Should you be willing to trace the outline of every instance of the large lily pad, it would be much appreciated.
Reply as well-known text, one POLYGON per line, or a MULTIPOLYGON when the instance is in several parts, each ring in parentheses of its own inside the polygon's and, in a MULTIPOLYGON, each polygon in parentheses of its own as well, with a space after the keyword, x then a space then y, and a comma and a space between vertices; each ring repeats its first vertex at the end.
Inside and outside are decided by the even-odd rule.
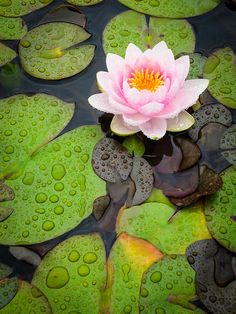
POLYGON ((160 41, 165 40, 168 45, 173 51, 176 56, 182 52, 189 53, 194 52, 195 42, 195 36, 190 24, 184 20, 173 20, 151 17, 148 25, 145 16, 145 15, 132 11, 126 11, 114 17, 107 25, 103 34, 103 46, 105 53, 111 52, 124 56, 127 45, 131 42, 139 47, 143 50, 155 46, 160 41))
POLYGON ((204 77, 210 80, 209 84, 208 89, 212 95, 214 97, 220 102, 226 106, 230 108, 236 108, 236 69, 235 65, 236 61, 236 56, 231 48, 227 47, 218 50, 211 55, 207 60, 204 67, 204 77))
POLYGON ((133 237, 123 233, 119 237, 113 246, 108 261, 108 274, 107 285, 105 293, 101 298, 105 301, 100 313, 139 313, 139 300, 141 281, 143 274, 151 264, 159 259, 163 256, 154 246, 144 240, 133 237))
MULTIPOLYGON (((16 294, 18 289, 17 280, 18 279, 15 277, 10 278, 0 279, 0 309, 7 305, 13 298, 16 294)), ((2 313, 1 309, 0 312, 2 313)))
POLYGON ((25 35, 27 31, 27 27, 23 20, 20 18, 9 18, 0 16, 0 39, 3 40, 11 40, 20 39, 25 35))
POLYGON ((41 242, 56 237, 70 230, 76 226, 85 218, 92 213, 92 206, 93 202, 97 197, 106 194, 105 182, 100 179, 93 171, 91 164, 91 157, 94 146, 103 136, 99 126, 83 126, 65 134, 50 143, 39 151, 26 165, 24 171, 21 176, 14 180, 7 180, 6 184, 10 186, 15 192, 15 200, 1 203, 6 207, 14 208, 14 212, 5 220, 0 225, 0 233, 1 231, 0 243, 13 245, 20 244, 29 244, 41 242))
POLYGON ((25 71, 29 74, 37 78, 52 80, 57 80, 70 77, 80 72, 88 66, 94 55, 95 46, 91 45, 85 45, 78 47, 73 47, 77 44, 89 38, 90 34, 86 32, 83 28, 75 24, 59 22, 53 22, 38 26, 29 32, 27 34, 20 42, 19 49, 19 53, 22 65, 25 71))
POLYGON ((198 15, 203 14, 215 8, 220 2, 220 0, 198 0, 197 2, 193 0, 177 0, 179 1, 173 0, 141 0, 143 1, 137 0, 117 0, 120 2, 130 8, 143 13, 150 15, 161 17, 176 18, 180 18, 194 16, 198 15))
POLYGON ((58 245, 44 257, 42 262, 35 272, 32 283, 40 289, 46 296, 52 308, 53 313, 79 313, 83 314, 92 313, 99 313, 100 292, 104 287, 106 283, 105 252, 104 244, 98 234, 92 234, 90 235, 74 236, 58 245))
POLYGON ((200 202, 176 214, 170 223, 169 218, 174 214, 175 210, 169 206, 161 203, 146 203, 139 206, 135 206, 124 210, 119 215, 117 223, 117 233, 127 232, 128 234, 142 238, 149 241, 166 254, 184 254, 189 244, 200 239, 207 239, 211 237, 207 229, 202 207, 200 202))
POLYGON ((0 5, 0 15, 4 16, 15 17, 24 15, 39 9, 51 3, 54 0, 35 0, 31 1, 27 0, 28 1, 8 0, 1 0, 0 5))
POLYGON ((69 123, 74 111, 74 104, 64 102, 55 97, 44 94, 37 94, 33 96, 28 96, 19 94, 11 97, 0 100, 0 139, 1 143, 0 160, 0 178, 7 177, 17 177, 22 171, 27 160, 28 160, 36 153, 39 148, 48 142, 61 132, 64 127, 69 123))
POLYGON ((65 0, 69 3, 74 4, 72 5, 87 6, 94 5, 99 3, 103 1, 104 0, 65 0))
POLYGON ((223 151, 221 153, 226 159, 226 160, 232 164, 235 164, 236 162, 236 124, 235 124, 230 127, 230 128, 226 130, 221 139, 220 143, 220 147, 223 151))
POLYGON ((13 60, 17 55, 15 51, 1 43, 0 44, 0 67, 13 60))
POLYGON ((3 308, 0 310, 1 314, 18 313, 23 313, 52 314, 51 308, 46 298, 39 289, 38 289, 32 285, 24 281, 18 281, 18 290, 15 297, 3 308))
POLYGON ((205 313, 190 302, 196 300, 195 277, 195 273, 191 268, 187 261, 186 257, 181 255, 178 256, 174 255, 172 256, 166 256, 161 260, 154 263, 145 274, 143 278, 143 283, 141 289, 140 308, 142 309, 142 313, 147 314, 152 313, 163 314, 165 313, 178 314, 205 313))
POLYGON ((223 181, 223 185, 221 189, 216 193, 210 197, 206 199, 205 208, 205 213, 208 227, 212 235, 218 242, 231 251, 236 252, 236 222, 234 218, 236 215, 236 191, 235 187, 236 183, 236 167, 232 166, 222 173, 221 177, 223 181))

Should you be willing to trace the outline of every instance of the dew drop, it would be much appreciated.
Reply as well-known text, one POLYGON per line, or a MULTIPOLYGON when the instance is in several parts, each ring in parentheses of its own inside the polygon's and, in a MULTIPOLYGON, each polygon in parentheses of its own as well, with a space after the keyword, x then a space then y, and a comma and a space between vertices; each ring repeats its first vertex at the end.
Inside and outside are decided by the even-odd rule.
POLYGON ((64 213, 64 208, 61 206, 57 206, 54 208, 54 212, 56 215, 60 215, 64 213))
POLYGON ((95 253, 89 252, 85 254, 83 258, 83 261, 88 264, 91 264, 97 261, 97 255, 95 253))
POLYGON ((58 289, 64 287, 68 282, 70 278, 67 269, 64 267, 55 267, 51 269, 47 275, 46 284, 49 288, 58 289))
POLYGON ((43 223, 42 228, 43 230, 48 231, 52 230, 55 226, 54 222, 49 220, 47 220, 43 223))
POLYGON ((71 251, 68 257, 69 261, 72 262, 76 262, 80 259, 80 255, 78 251, 76 250, 72 250, 74 251, 71 251))
POLYGON ((131 269, 130 265, 128 264, 124 264, 123 266, 122 264, 123 279, 124 282, 128 282, 129 280, 129 276, 128 276, 131 269))
POLYGON ((158 271, 157 271, 153 273, 152 274, 150 278, 150 279, 153 283, 157 283, 161 281, 162 277, 162 273, 158 271))
POLYGON ((46 194, 41 192, 42 193, 38 193, 35 198, 36 202, 38 203, 42 203, 46 202, 47 198, 47 195, 46 194))
POLYGON ((78 274, 83 277, 87 276, 90 272, 90 268, 86 265, 82 265, 78 267, 78 274))
POLYGON ((65 176, 66 172, 65 167, 61 164, 55 164, 52 168, 52 173, 51 171, 52 177, 56 180, 60 180, 65 176))

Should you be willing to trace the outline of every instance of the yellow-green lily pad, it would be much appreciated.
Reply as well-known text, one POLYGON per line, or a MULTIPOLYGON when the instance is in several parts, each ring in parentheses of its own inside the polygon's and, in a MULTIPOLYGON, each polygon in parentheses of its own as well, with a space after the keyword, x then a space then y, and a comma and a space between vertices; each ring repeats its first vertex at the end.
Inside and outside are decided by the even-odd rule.
POLYGON ((106 256, 103 242, 98 234, 91 234, 89 235, 73 236, 58 245, 46 255, 36 271, 33 278, 32 283, 42 291, 48 299, 52 308, 52 312, 57 314, 64 313, 78 313, 82 314, 95 313, 99 313, 100 291, 105 288, 106 280, 106 256))
POLYGON ((150 15, 161 17, 176 18, 181 18, 194 16, 203 14, 215 8, 220 2, 220 0, 197 0, 199 1, 191 0, 143 0, 117 0, 121 3, 132 9, 136 10, 136 11, 150 15))
POLYGON ((15 17, 25 15, 29 13, 44 7, 54 1, 52 0, 28 0, 24 1, 16 0, 1 0, 0 3, 0 15, 2 16, 11 17, 15 17))
POLYGON ((162 252, 165 254, 185 254, 186 249, 191 243, 201 239, 207 239, 211 238, 207 228, 204 214, 201 203, 197 203, 179 212, 169 221, 175 210, 166 204, 153 202, 154 203, 145 203, 141 205, 125 209, 119 214, 117 224, 117 233, 127 232, 128 234, 145 239, 157 247, 162 252))
POLYGON ((197 299, 195 285, 195 273, 189 264, 185 256, 181 255, 173 255, 171 256, 166 256, 162 259, 154 263, 143 276, 143 281, 141 289, 140 307, 143 314, 148 314, 152 313, 161 314, 169 313, 176 314, 206 313, 195 306, 191 301, 195 301, 197 299))
POLYGON ((6 64, 14 59, 17 55, 17 53, 12 49, 1 43, 0 44, 0 67, 6 64))
POLYGON ((74 5, 85 6, 89 6, 97 4, 102 2, 104 0, 65 0, 69 3, 74 5))
POLYGON ((0 40, 12 40, 21 39, 27 32, 27 27, 24 21, 20 18, 12 18, 4 17, 0 16, 0 40))
POLYGON ((223 186, 218 192, 211 196, 206 199, 205 208, 205 213, 208 227, 212 235, 218 242, 229 250, 236 252, 236 219, 235 221, 236 213, 236 188, 235 190, 236 182, 236 166, 232 166, 224 171, 221 175, 223 182, 223 186))
POLYGON ((82 27, 74 24, 62 22, 52 22, 50 23, 44 24, 37 27, 28 32, 24 38, 20 41, 19 48, 19 53, 22 65, 25 71, 34 77, 49 80, 58 80, 70 77, 82 71, 89 65, 93 58, 95 49, 95 45, 85 45, 77 47, 76 45, 84 41, 90 37, 90 34, 85 31, 82 27))
POLYGON ((226 106, 230 108, 236 109, 236 65, 235 67, 236 61, 236 56, 231 48, 227 47, 218 50, 213 53, 207 60, 204 67, 204 77, 210 80, 209 84, 208 89, 214 98, 216 98, 220 102, 226 106))
POLYGON ((131 42, 139 47, 140 49, 145 50, 148 48, 153 47, 160 41, 164 40, 175 55, 182 53, 193 53, 195 46, 195 36, 191 25, 185 20, 173 20, 162 18, 151 17, 148 25, 144 14, 139 13, 132 11, 126 11, 114 17, 107 25, 103 33, 103 46, 105 53, 115 53, 124 57, 127 46, 131 42))

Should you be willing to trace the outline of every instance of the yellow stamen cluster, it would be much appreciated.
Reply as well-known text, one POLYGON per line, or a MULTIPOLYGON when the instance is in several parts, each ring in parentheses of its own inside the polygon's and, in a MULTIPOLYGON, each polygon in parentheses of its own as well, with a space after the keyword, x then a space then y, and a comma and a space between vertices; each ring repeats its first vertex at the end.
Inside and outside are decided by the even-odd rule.
POLYGON ((147 69, 135 70, 136 71, 131 73, 131 78, 128 79, 128 80, 130 87, 135 88, 140 91, 145 89, 151 91, 151 92, 155 92, 158 88, 159 87, 164 84, 164 80, 163 77, 160 72, 150 71, 150 68, 145 68, 147 69))

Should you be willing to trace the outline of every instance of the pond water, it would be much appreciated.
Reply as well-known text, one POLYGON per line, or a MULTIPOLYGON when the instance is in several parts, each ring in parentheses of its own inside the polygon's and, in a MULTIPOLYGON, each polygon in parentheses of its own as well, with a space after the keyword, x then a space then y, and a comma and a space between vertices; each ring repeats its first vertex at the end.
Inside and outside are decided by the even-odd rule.
MULTIPOLYGON (((72 118, 60 134, 61 135, 80 126, 97 124, 101 113, 90 106, 87 100, 90 96, 99 92, 96 80, 96 72, 101 71, 106 71, 106 56, 103 49, 102 40, 102 32, 110 20, 117 15, 128 9, 116 0, 106 0, 93 6, 79 7, 80 12, 86 16, 86 24, 85 28, 92 36, 85 42, 96 46, 95 54, 91 63, 81 73, 65 79, 52 81, 37 79, 24 72, 18 55, 11 63, 0 68, 0 99, 5 98, 18 94, 32 95, 38 93, 43 93, 55 96, 66 102, 75 102, 75 110, 72 118)), ((236 38, 235 34, 236 22, 236 9, 234 1, 222 1, 215 9, 205 14, 188 18, 196 37, 195 51, 208 57, 216 50, 226 47, 231 47, 235 54, 236 48, 236 38)), ((130 182, 116 184, 107 185, 112 200, 102 220, 98 223, 92 214, 87 217, 79 224, 71 228, 67 228, 67 232, 46 241, 33 241, 28 247, 43 256, 59 243, 75 235, 86 234, 99 231, 105 244, 107 257, 116 239, 116 217, 119 210, 127 200, 127 192, 130 182)), ((203 136, 198 139, 197 144, 201 151, 200 165, 206 165, 218 173, 232 166, 222 155, 219 146, 220 138, 227 128, 221 124, 211 124, 211 128, 202 129, 203 136)), ((10 276, 15 276, 30 283, 37 267, 14 257, 10 252, 6 240, 2 242, 0 236, 0 262, 13 268, 13 272, 10 276)), ((168 137, 155 143, 140 136, 146 147, 146 159, 155 167, 163 156, 171 156, 175 154, 176 144, 173 145, 172 138, 168 137), (159 154, 158 162, 149 156, 159 154)), ((184 178, 172 176, 173 172, 168 173, 169 177, 162 177, 158 170, 155 174, 156 186, 167 192, 167 196, 175 198, 175 190, 182 187, 183 181, 187 182, 187 186, 194 192, 193 181, 198 169, 194 172, 191 168, 184 178)), ((46 14, 55 8, 66 3, 61 0, 57 0, 41 9, 23 16, 25 22, 30 30, 41 24, 46 14)), ((229 269, 227 263, 231 265, 231 260, 235 259, 235 249, 230 248, 229 253, 221 253, 225 265, 218 269, 223 273, 228 273, 227 284, 232 284, 232 291, 236 290, 236 273, 229 269)), ((1 42, 19 53, 19 40, 5 40, 1 42)), ((228 108, 232 116, 232 122, 226 126, 236 123, 236 109, 228 108)), ((203 100, 203 104, 216 103, 216 101, 207 94, 203 100)), ((171 311, 168 307, 167 312, 156 311, 156 313, 192 313, 185 308, 183 312, 171 311)), ((235 186, 231 182, 232 195, 226 196, 231 200, 235 200, 235 186)), ((209 311, 198 299, 198 303, 205 312, 212 313, 211 306, 209 311)), ((235 303, 235 295, 232 295, 232 299, 224 297, 227 302, 235 303)), ((167 162, 163 167, 169 167, 171 162, 176 163, 176 158, 167 162)), ((130 269, 123 268, 123 276, 128 276, 130 269)), ((61 309, 61 313, 80 313, 76 312, 61 309)), ((235 206, 231 224, 235 224, 235 206)), ((179 227, 178 232, 182 232, 184 224, 179 227)), ((120 137, 114 136, 115 140, 122 141, 120 137)), ((236 312, 224 310, 224 314, 236 312)), ((127 215, 127 221, 133 217, 131 212, 131 216, 127 215)), ((126 313, 135 313, 126 308, 126 313)), ((184 136, 189 139, 188 133, 184 132, 184 136)), ((235 225, 232 234, 236 236, 235 225)), ((59 277, 63 278, 63 273, 59 273, 59 277)), ((186 224, 191 223, 186 217, 186 224)), ((143 224, 148 228, 148 221, 143 224)), ((201 239, 210 238, 204 235, 201 239)), ((36 309, 35 314, 42 312, 36 309)), ((211 267, 209 261, 206 267, 211 267)), ((235 145, 231 150, 235 152, 235 145)), ((35 278, 35 283, 40 279, 35 278)), ((235 179, 235 167, 233 176, 235 179)), ((86 274, 86 268, 82 269, 86 274)), ((122 215, 121 219, 126 219, 122 215)), ((201 224, 197 227, 202 228, 201 224)), ((195 232, 191 230, 187 232, 195 232)), ((25 247, 27 243, 23 243, 25 247)))

